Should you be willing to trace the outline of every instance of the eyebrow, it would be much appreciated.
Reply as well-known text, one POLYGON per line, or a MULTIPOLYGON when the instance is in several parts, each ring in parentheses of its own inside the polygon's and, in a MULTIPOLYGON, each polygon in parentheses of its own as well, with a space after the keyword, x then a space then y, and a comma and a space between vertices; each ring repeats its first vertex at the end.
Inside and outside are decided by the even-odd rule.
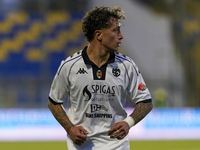
POLYGON ((121 28, 121 24, 120 24, 115 27, 113 28, 116 29, 120 29, 121 28))

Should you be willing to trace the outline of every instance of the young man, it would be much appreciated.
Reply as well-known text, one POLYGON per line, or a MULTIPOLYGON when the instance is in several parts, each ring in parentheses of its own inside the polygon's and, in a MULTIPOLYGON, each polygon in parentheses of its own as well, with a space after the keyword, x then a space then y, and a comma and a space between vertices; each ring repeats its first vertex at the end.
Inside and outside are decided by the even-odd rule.
POLYGON ((87 13, 83 18, 82 27, 84 34, 89 43, 85 48, 64 60, 59 67, 52 84, 52 87, 50 91, 48 105, 52 113, 57 120, 67 132, 67 144, 69 150, 129 150, 129 142, 127 136, 131 127, 138 123, 141 120, 150 112, 153 106, 150 93, 135 63, 128 57, 117 52, 123 37, 120 29, 121 27, 120 20, 126 18, 123 14, 123 10, 115 6, 111 7, 96 7, 87 13), (126 98, 127 94, 137 105, 132 114, 128 118, 124 107, 126 102, 126 98), (66 114, 62 104, 66 99, 68 95, 68 100, 67 107, 68 113, 66 114))

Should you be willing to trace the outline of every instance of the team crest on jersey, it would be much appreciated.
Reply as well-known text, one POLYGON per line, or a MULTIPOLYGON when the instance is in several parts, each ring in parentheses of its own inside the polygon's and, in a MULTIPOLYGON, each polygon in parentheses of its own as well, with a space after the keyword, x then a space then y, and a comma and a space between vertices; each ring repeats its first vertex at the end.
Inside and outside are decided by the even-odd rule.
POLYGON ((119 76, 121 72, 119 68, 114 68, 113 67, 112 72, 115 77, 118 77, 119 76))
POLYGON ((96 72, 97 78, 99 78, 99 80, 102 76, 102 72, 103 71, 99 70, 96 72))
POLYGON ((145 86, 147 85, 145 85, 141 82, 138 87, 138 90, 144 91, 147 87, 145 86))

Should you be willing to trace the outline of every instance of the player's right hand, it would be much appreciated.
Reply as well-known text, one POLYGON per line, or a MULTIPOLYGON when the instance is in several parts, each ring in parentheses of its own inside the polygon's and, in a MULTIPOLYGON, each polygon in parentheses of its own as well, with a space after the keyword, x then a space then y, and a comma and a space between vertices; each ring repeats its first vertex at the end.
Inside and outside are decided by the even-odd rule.
POLYGON ((81 126, 74 126, 69 129, 69 134, 71 139, 76 145, 80 146, 85 142, 87 137, 88 131, 86 130, 81 126))

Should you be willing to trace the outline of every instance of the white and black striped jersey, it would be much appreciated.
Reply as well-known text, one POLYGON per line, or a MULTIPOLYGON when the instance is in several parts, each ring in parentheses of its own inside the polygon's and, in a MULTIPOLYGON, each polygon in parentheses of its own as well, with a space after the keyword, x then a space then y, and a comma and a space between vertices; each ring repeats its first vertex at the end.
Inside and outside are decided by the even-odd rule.
POLYGON ((50 92, 49 96, 49 100, 54 104, 59 104, 63 103, 68 96, 67 109, 67 113, 69 118, 73 124, 78 126, 80 125, 84 127, 89 133, 86 141, 81 147, 73 145, 77 148, 84 149, 83 147, 91 146, 92 142, 95 148, 106 149, 110 147, 115 150, 115 146, 123 145, 123 143, 127 143, 128 141, 127 137, 122 140, 112 139, 108 136, 107 137, 107 132, 114 123, 121 121, 127 117, 127 114, 124 107, 126 103, 126 97, 129 96, 131 100, 135 103, 142 102, 151 102, 151 96, 149 91, 145 84, 141 74, 138 69, 135 63, 128 57, 117 52, 110 53, 109 60, 102 67, 98 68, 88 57, 86 52, 87 46, 84 49, 67 58, 66 60, 62 61, 54 78, 50 92), (111 143, 114 142, 115 144, 111 143))

